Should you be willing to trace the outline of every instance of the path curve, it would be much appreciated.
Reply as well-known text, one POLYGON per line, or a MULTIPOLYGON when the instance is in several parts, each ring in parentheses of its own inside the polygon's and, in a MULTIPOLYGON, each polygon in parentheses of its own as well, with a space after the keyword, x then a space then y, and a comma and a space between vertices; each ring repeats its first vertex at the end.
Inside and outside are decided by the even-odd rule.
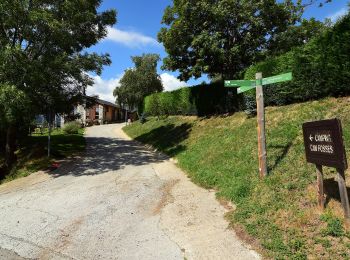
POLYGON ((86 132, 87 148, 85 154, 64 165, 50 174, 40 172, 19 180, 0 186, 0 257, 6 256, 10 259, 194 259, 260 259, 259 255, 241 243, 224 219, 225 210, 215 198, 215 194, 195 185, 166 156, 151 151, 144 146, 128 138, 122 131, 122 124, 88 127, 86 132))

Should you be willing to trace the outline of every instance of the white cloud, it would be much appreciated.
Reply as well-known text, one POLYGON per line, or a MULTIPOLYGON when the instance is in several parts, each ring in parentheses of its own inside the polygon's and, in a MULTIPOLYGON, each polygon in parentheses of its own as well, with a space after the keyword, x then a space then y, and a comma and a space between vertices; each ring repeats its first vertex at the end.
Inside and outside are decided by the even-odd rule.
POLYGON ((93 86, 87 88, 87 95, 91 96, 94 95, 98 95, 100 99, 114 103, 115 103, 115 99, 113 95, 113 91, 115 87, 120 86, 119 82, 122 76, 121 74, 120 76, 106 80, 103 79, 99 76, 92 76, 95 82, 93 86))
POLYGON ((167 73, 163 73, 160 75, 164 88, 165 91, 171 91, 183 87, 187 86, 186 82, 181 81, 174 76, 170 74, 167 73))
POLYGON ((336 22, 338 19, 347 14, 348 10, 348 9, 344 7, 344 8, 341 9, 336 12, 329 15, 326 17, 329 18, 332 22, 336 22))
MULTIPOLYGON (((105 80, 99 76, 91 76, 94 80, 94 85, 87 88, 86 94, 90 96, 98 95, 100 99, 114 103, 115 103, 115 97, 113 96, 113 92, 115 88, 120 86, 120 80, 124 74, 117 76, 117 77, 105 80)), ((164 73, 160 75, 165 91, 171 91, 188 85, 186 83, 179 80, 172 75, 167 73, 164 73)))
POLYGON ((162 46, 157 41, 157 40, 151 37, 142 34, 137 32, 127 31, 123 31, 109 26, 108 30, 108 34, 105 40, 108 40, 116 42, 124 45, 131 48, 141 48, 145 46, 162 46))

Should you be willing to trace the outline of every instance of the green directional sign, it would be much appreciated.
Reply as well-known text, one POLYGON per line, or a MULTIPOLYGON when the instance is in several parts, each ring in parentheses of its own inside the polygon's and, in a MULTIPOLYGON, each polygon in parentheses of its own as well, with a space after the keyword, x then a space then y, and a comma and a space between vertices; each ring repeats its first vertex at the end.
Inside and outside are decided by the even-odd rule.
POLYGON ((250 90, 253 89, 257 88, 254 86, 247 86, 245 87, 241 87, 237 89, 237 93, 239 94, 250 90))
POLYGON ((281 74, 279 75, 266 78, 263 78, 262 81, 262 85, 267 85, 275 83, 283 82, 292 80, 292 74, 291 72, 289 73, 281 74))
POLYGON ((225 87, 236 87, 238 95, 239 94, 256 88, 257 113, 258 130, 258 134, 259 168, 259 172, 261 177, 265 177, 267 174, 266 143, 265 126, 265 114, 263 94, 263 86, 266 85, 288 81, 292 80, 292 73, 287 73, 274 76, 266 78, 262 78, 262 73, 256 73, 256 80, 229 80, 225 81, 225 87))
POLYGON ((286 74, 281 74, 279 75, 266 78, 264 78, 260 81, 252 80, 226 80, 225 83, 225 87, 256 87, 256 85, 263 84, 261 85, 266 85, 283 82, 292 80, 292 73, 284 73, 286 74))
POLYGON ((292 80, 292 74, 291 72, 289 73, 281 74, 279 75, 261 79, 257 80, 226 80, 225 83, 225 87, 234 87, 238 88, 237 91, 238 94, 248 91, 255 88, 259 85, 266 85, 283 82, 292 80))
POLYGON ((255 80, 228 80, 226 81, 225 82, 225 87, 250 87, 254 86, 255 88, 255 80))

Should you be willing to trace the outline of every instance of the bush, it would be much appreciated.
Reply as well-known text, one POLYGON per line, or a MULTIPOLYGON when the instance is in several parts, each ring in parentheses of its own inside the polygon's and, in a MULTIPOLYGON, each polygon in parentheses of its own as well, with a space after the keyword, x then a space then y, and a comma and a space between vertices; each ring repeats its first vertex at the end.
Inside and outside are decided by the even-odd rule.
MULTIPOLYGON (((293 80, 290 82, 282 83, 264 87, 264 96, 266 105, 283 105, 292 103, 318 99, 328 96, 342 96, 350 94, 350 86, 348 82, 350 75, 350 15, 348 14, 334 25, 319 35, 303 46, 294 49, 280 56, 269 58, 265 61, 254 65, 248 68, 245 74, 245 79, 255 79, 255 72, 263 72, 263 77, 267 77, 291 71, 293 72, 293 80)), ((250 107, 246 105, 246 110, 250 111, 256 106, 251 104, 251 100, 255 100, 255 91, 249 91, 244 94, 246 100, 250 102, 250 107)))
MULTIPOLYGON (((350 13, 303 46, 297 47, 282 55, 275 57, 271 57, 264 61, 251 66, 245 72, 244 79, 255 79, 255 72, 263 72, 263 78, 293 71, 293 81, 276 84, 264 87, 264 97, 265 105, 282 105, 318 99, 330 96, 338 97, 350 94, 350 85, 348 81, 350 77, 350 13)), ((165 115, 194 115, 203 116, 233 112, 241 108, 249 114, 255 114, 256 110, 255 91, 250 91, 237 96, 235 89, 225 88, 222 81, 209 84, 205 84, 184 88, 170 92, 156 93, 145 98, 145 113, 156 116, 165 115)))
POLYGON ((69 122, 65 124, 64 125, 63 130, 65 134, 77 134, 79 130, 81 127, 80 123, 75 121, 71 121, 73 122, 69 122))
POLYGON ((147 114, 155 116, 168 115, 194 115, 203 116, 233 112, 238 111, 238 97, 231 89, 225 88, 223 82, 221 81, 209 84, 203 84, 195 86, 182 88, 175 91, 156 93, 146 97, 144 110, 147 114))

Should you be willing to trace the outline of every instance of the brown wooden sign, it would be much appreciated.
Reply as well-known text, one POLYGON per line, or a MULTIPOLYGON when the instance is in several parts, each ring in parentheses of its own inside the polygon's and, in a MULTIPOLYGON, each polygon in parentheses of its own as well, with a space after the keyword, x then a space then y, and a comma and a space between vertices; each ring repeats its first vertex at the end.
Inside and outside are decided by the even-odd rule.
POLYGON ((318 192, 318 204, 321 209, 323 209, 325 204, 323 176, 323 171, 322 166, 336 167, 337 171, 339 191, 344 214, 347 219, 350 219, 350 208, 344 172, 347 167, 347 162, 345 148, 343 143, 343 139, 341 123, 339 119, 331 119, 327 120, 303 123, 303 131, 305 150, 307 161, 316 165, 317 182, 318 192))
POLYGON ((308 162, 313 163, 318 165, 322 165, 344 170, 347 169, 347 163, 345 149, 343 144, 343 140, 341 124, 340 120, 336 119, 332 119, 326 120, 312 122, 308 122, 303 124, 303 130, 306 158, 308 162))

